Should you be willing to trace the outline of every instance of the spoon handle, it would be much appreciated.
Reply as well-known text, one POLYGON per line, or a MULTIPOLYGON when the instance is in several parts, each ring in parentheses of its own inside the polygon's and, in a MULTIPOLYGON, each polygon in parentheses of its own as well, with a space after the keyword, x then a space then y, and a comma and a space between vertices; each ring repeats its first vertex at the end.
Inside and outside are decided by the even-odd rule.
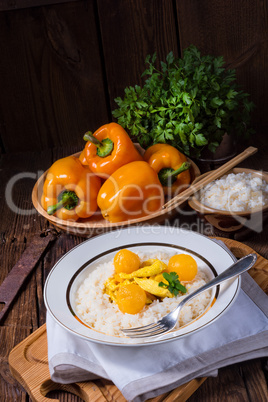
POLYGON ((203 286, 199 288, 195 291, 184 298, 182 302, 184 304, 188 302, 191 299, 201 293, 217 285, 224 281, 232 278, 241 274, 251 268, 255 263, 257 259, 257 255, 253 253, 246 255, 233 264, 219 275, 218 276, 214 278, 203 286))

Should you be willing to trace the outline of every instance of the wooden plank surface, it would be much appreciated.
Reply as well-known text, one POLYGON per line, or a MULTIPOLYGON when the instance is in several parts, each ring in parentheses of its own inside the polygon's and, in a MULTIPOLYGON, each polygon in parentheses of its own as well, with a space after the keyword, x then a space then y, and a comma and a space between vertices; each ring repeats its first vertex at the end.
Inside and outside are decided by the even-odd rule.
POLYGON ((268 64, 268 26, 267 22, 268 12, 266 2, 260 2, 256 0, 219 0, 215 1, 205 0, 201 1, 197 0, 176 0, 179 30, 180 45, 182 50, 191 44, 195 44, 199 48, 203 54, 211 54, 224 56, 227 66, 236 69, 238 82, 244 90, 250 94, 253 101, 257 106, 253 114, 254 125, 258 127, 268 125, 267 116, 265 112, 265 106, 268 102, 268 78, 267 74, 268 64))
POLYGON ((52 4, 66 3, 69 2, 80 1, 78 0, 13 0, 12 2, 9 0, 0 0, 0 11, 6 11, 15 10, 32 7, 45 6, 52 4))
POLYGON ((268 127, 268 116, 266 109, 268 98, 268 26, 267 22, 268 12, 266 3, 255 0, 218 0, 213 2, 209 0, 149 0, 145 1, 77 0, 56 3, 37 1, 35 6, 20 9, 17 2, 2 2, 3 6, 0 10, 0 84, 1 88, 0 103, 0 147, 3 152, 16 152, 20 150, 39 150, 67 145, 82 145, 82 133, 88 130, 94 130, 112 119, 111 111, 117 108, 113 98, 124 95, 125 86, 143 83, 141 75, 145 68, 144 61, 147 54, 157 53, 159 60, 163 60, 171 50, 176 56, 190 44, 196 45, 202 52, 224 56, 228 66, 236 68, 238 81, 242 88, 251 94, 251 98, 257 106, 253 113, 253 126, 259 128, 268 127), (6 11, 5 4, 10 7, 13 11, 6 11))
POLYGON ((141 75, 146 67, 144 63, 146 55, 156 52, 159 60, 165 60, 166 55, 172 50, 177 57, 179 53, 179 45, 177 33, 176 20, 172 0, 149 0, 145 1, 141 0, 131 1, 119 0, 115 2, 112 0, 98 0, 98 7, 100 26, 107 79, 107 83, 109 90, 111 110, 117 107, 113 99, 119 96, 123 97, 125 87, 139 85, 143 82, 141 75))
MULTIPOLYGON (((77 244, 81 243, 84 239, 72 235, 62 234, 56 241, 55 245, 48 250, 23 288, 0 329, 0 373, 0 399, 6 402, 23 401, 30 402, 26 393, 10 374, 8 366, 8 354, 12 348, 45 323, 45 308, 43 300, 43 285, 51 268, 59 258, 77 244)), ((33 237, 49 227, 46 221, 36 213, 24 215, 10 209, 6 201, 5 192, 10 179, 25 171, 37 179, 38 172, 46 170, 56 159, 79 151, 79 147, 67 147, 38 152, 18 153, 3 155, 0 160, 0 240, 0 258, 1 262, 0 279, 1 283, 23 252, 33 237)), ((217 378, 208 378, 188 401, 193 402, 197 401, 210 402, 217 400, 219 388, 222 400, 241 400, 248 402, 258 400, 265 400, 267 390, 265 380, 267 373, 267 359, 259 359, 254 362, 250 361, 220 370, 217 378), (263 399, 256 399, 257 395, 263 399)), ((32 209, 31 194, 35 179, 30 177, 18 180, 14 186, 12 200, 17 207, 26 211, 32 209)), ((245 167, 268 170, 267 147, 267 141, 266 132, 259 132, 254 144, 259 149, 258 153, 242 163, 245 167)), ((179 215, 172 224, 198 231, 207 235, 227 236, 226 233, 213 232, 211 226, 201 222, 195 214, 190 214, 186 216, 179 215)), ((239 240, 253 248, 268 260, 268 225, 266 224, 261 232, 251 233, 239 240)), ((53 391, 54 397, 66 402, 78 402, 80 398, 63 392, 57 393, 53 391)))
POLYGON ((53 5, 0 13, 0 51, 1 55, 0 70, 0 85, 1 89, 0 102, 0 130, 4 152, 18 152, 22 150, 41 150, 45 148, 52 148, 56 146, 84 145, 83 134, 89 130, 95 130, 109 120, 104 82, 96 14, 93 2, 78 1, 78 2, 53 5))

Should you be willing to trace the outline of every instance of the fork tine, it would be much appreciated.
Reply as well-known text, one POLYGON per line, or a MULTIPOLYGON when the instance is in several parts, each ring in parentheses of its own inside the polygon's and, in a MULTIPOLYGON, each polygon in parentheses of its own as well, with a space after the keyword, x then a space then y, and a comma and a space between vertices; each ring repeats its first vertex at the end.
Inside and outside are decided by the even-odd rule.
POLYGON ((145 331, 159 327, 160 324, 161 326, 161 322, 155 322, 157 323, 152 323, 145 326, 135 327, 126 329, 122 329, 123 332, 130 332, 128 333, 135 332, 145 331))
POLYGON ((138 335, 146 335, 155 333, 162 330, 166 328, 166 327, 163 323, 159 322, 155 325, 149 328, 142 328, 144 327, 121 330, 127 335, 133 335, 131 334, 138 335))
POLYGON ((146 332, 140 332, 126 333, 127 336, 133 338, 141 338, 155 336, 160 335, 168 331, 169 330, 167 327, 163 326, 164 327, 160 327, 152 331, 153 330, 149 330, 146 332))

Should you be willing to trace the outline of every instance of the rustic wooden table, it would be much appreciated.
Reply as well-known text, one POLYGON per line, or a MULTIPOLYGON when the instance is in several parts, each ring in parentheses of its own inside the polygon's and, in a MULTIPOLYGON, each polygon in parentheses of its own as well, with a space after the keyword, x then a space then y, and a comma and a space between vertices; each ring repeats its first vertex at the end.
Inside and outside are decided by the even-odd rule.
MULTIPOLYGON (((1 197, 0 210, 1 258, 0 285, 15 264, 31 241, 42 232, 51 227, 45 219, 37 214, 33 208, 31 201, 31 192, 36 179, 57 159, 80 150, 68 148, 32 153, 8 154, 1 156, 0 177, 1 197)), ((83 238, 62 233, 45 253, 21 290, 14 304, 0 327, 0 350, 1 356, 0 399, 7 402, 22 401, 30 401, 29 397, 22 387, 11 375, 8 364, 8 356, 12 348, 45 323, 45 309, 43 299, 43 286, 48 273, 57 260, 73 247, 83 241, 83 238)), ((200 401, 207 402, 217 400, 240 401, 268 401, 267 381, 268 375, 268 368, 267 359, 263 358, 238 364, 221 369, 217 378, 208 378, 190 398, 189 402, 200 401)), ((261 232, 246 233, 237 238, 254 249, 264 257, 268 259, 268 222, 261 232)), ((268 162, 265 151, 266 145, 260 136, 258 146, 260 151, 239 166, 268 170, 268 162)), ((215 232, 210 228, 201 225, 196 215, 191 217, 192 228, 201 232, 205 230, 207 235, 228 236, 228 234, 215 232)), ((65 393, 54 392, 49 395, 64 401, 79 401, 78 397, 65 393)))

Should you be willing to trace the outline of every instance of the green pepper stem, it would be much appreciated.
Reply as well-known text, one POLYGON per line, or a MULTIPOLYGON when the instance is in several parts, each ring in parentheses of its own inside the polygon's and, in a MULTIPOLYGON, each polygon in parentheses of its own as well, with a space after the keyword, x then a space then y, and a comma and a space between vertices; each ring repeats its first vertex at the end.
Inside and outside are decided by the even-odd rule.
POLYGON ((84 140, 93 143, 97 148, 97 155, 103 158, 111 154, 113 150, 114 146, 114 144, 112 140, 108 138, 105 138, 101 141, 100 141, 94 137, 90 131, 86 133, 85 133, 83 137, 84 140))
POLYGON ((87 141, 91 142, 98 147, 101 146, 102 146, 102 144, 98 139, 93 136, 91 131, 89 131, 85 133, 83 137, 84 140, 87 141))
POLYGON ((63 207, 64 207, 64 203, 61 199, 61 201, 54 205, 50 206, 47 208, 47 212, 49 215, 53 215, 57 210, 63 207))
POLYGON ((77 205, 79 200, 75 192, 73 191, 68 191, 66 190, 61 193, 58 198, 59 202, 57 204, 50 206, 47 208, 47 212, 49 215, 53 215, 57 210, 63 207, 70 210, 71 209, 75 208, 77 205))
POLYGON ((174 176, 176 177, 181 173, 184 171, 188 170, 189 169, 191 165, 190 162, 183 162, 181 166, 176 170, 175 170, 171 173, 166 176, 169 177, 174 177, 174 176))
POLYGON ((160 181, 163 186, 170 186, 175 182, 178 175, 183 172, 189 169, 191 165, 191 163, 189 162, 183 162, 181 166, 176 170, 175 170, 171 168, 164 168, 159 171, 158 176, 160 181))

